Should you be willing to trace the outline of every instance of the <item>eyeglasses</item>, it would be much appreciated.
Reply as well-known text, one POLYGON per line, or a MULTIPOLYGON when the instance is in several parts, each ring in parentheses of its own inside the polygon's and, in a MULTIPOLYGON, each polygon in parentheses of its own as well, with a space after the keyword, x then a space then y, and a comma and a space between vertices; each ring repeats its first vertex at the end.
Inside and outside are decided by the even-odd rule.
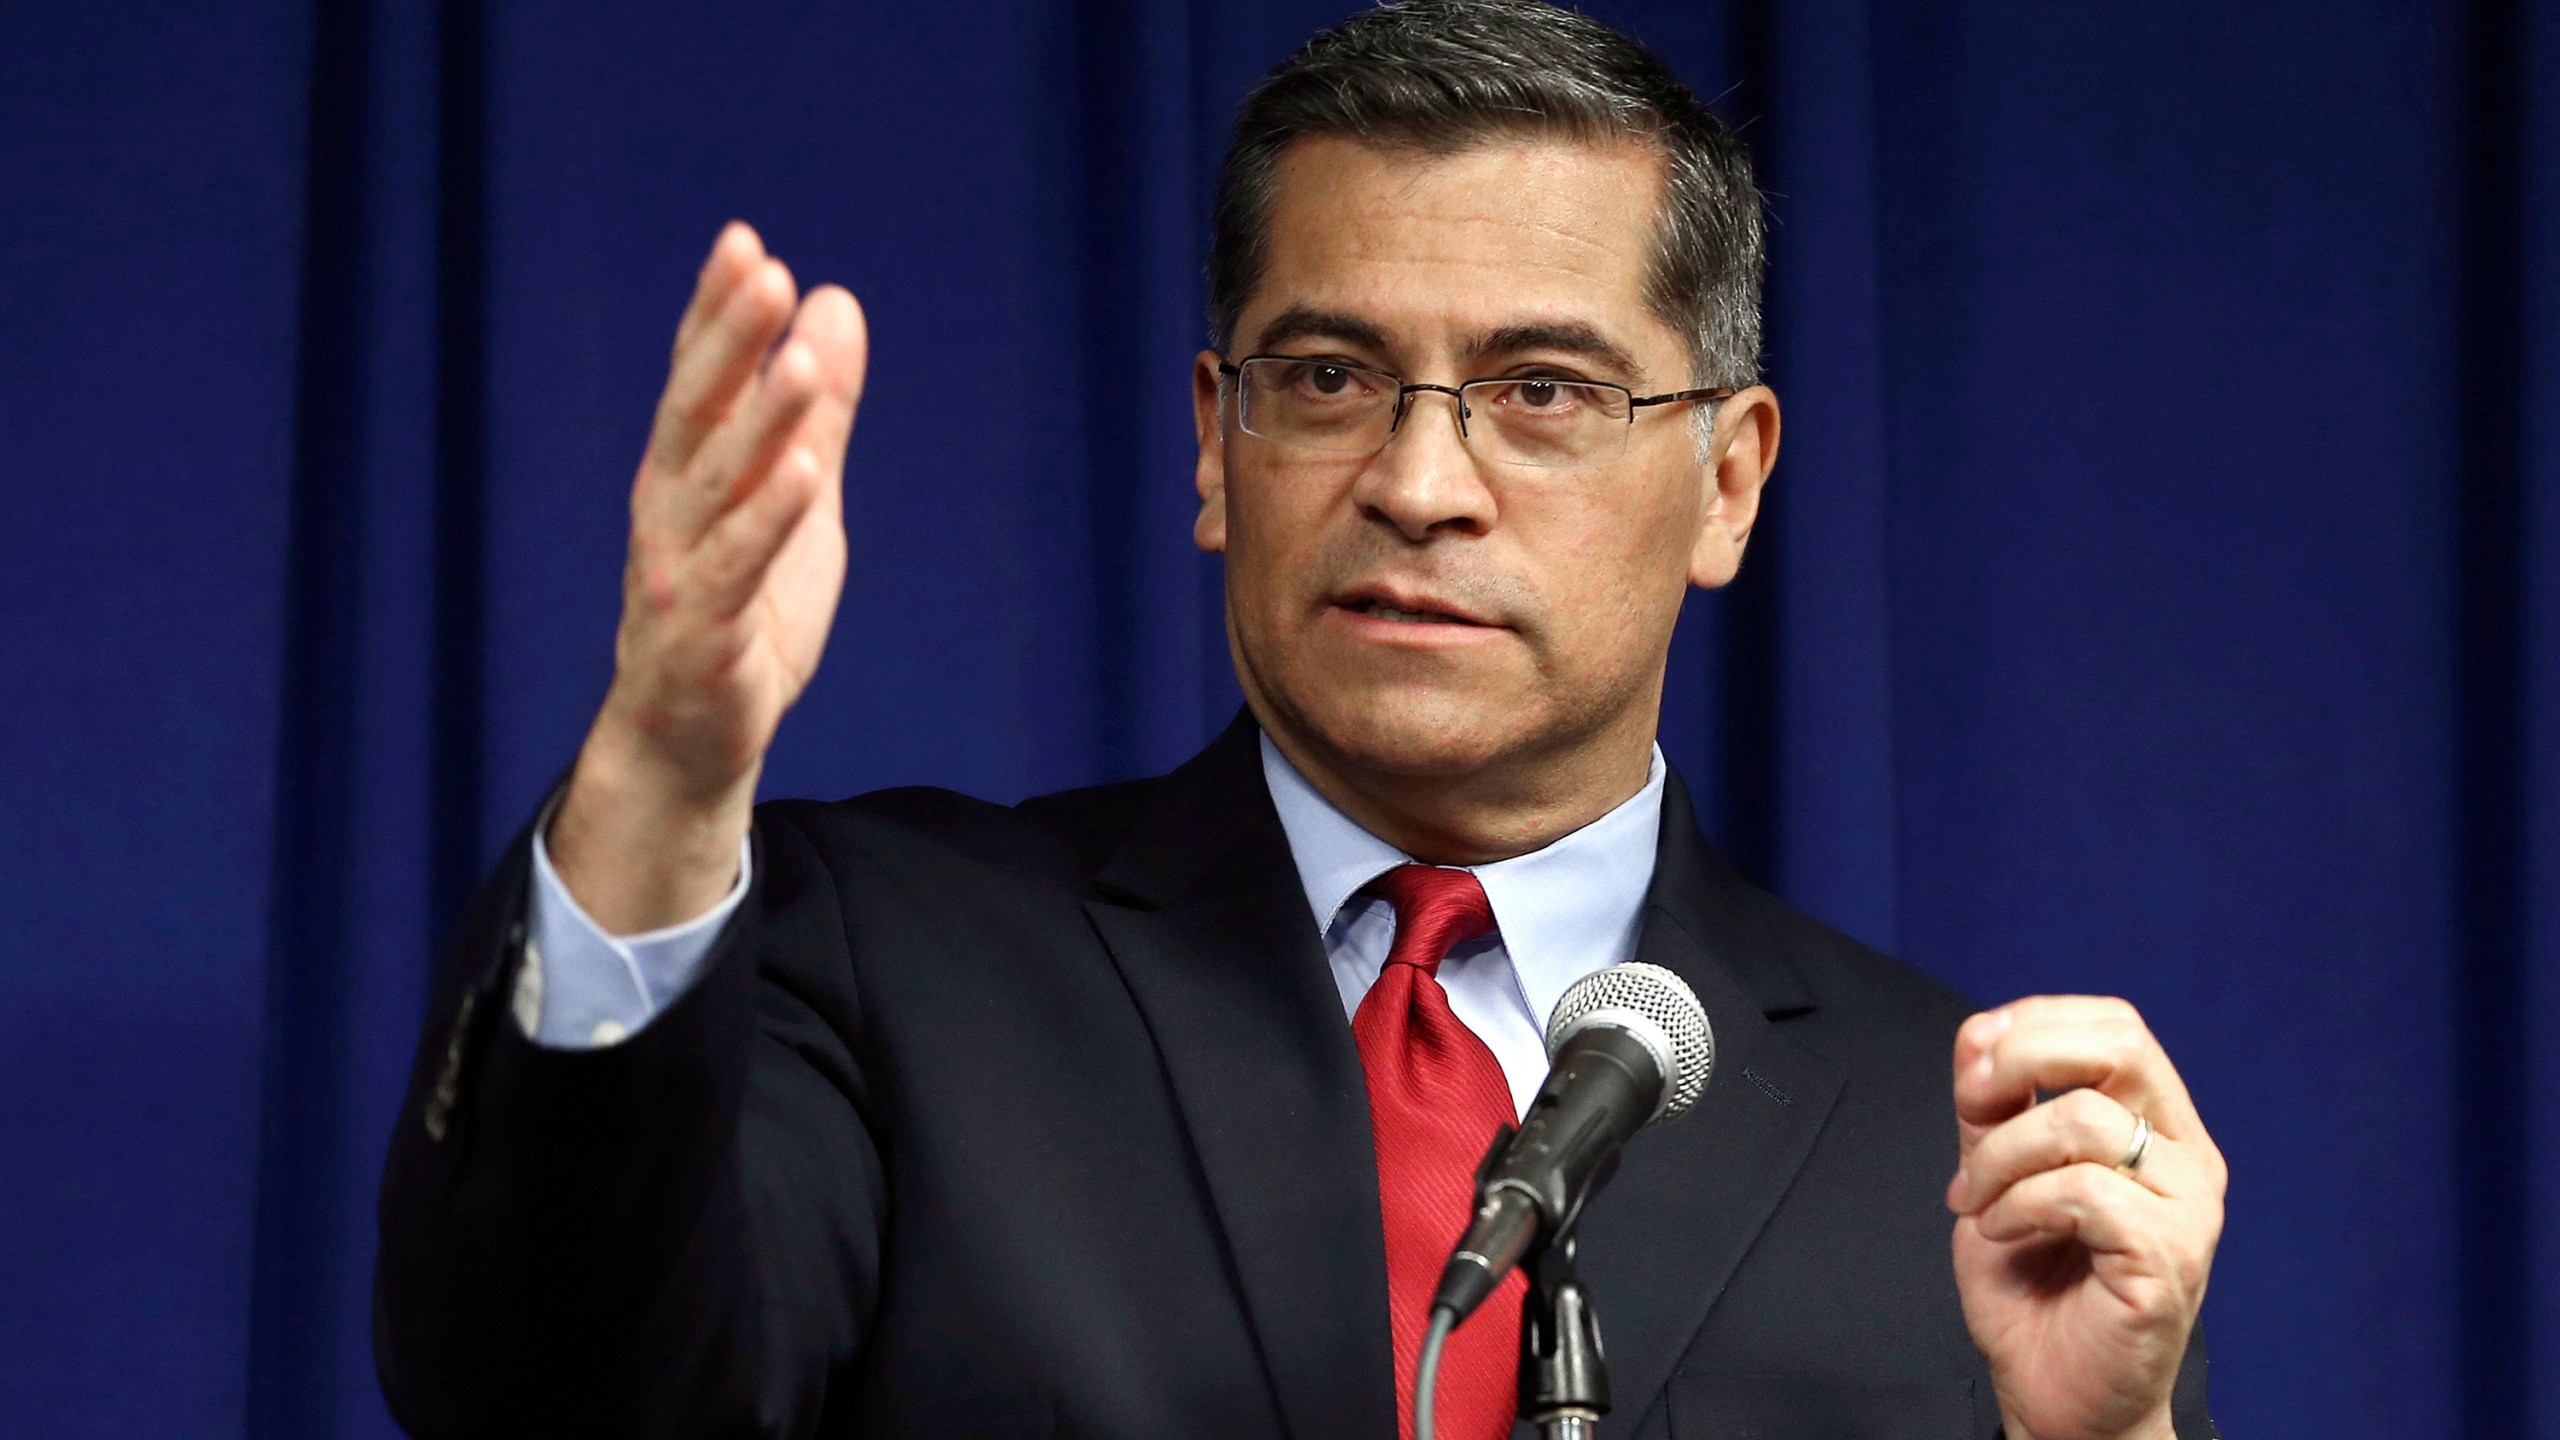
POLYGON ((1239 425, 1247 433, 1301 450, 1364 457, 1380 452, 1399 427, 1417 391, 1450 395, 1456 402, 1456 422, 1471 453, 1489 462, 1540 468, 1569 468, 1609 462, 1623 454, 1638 409, 1686 401, 1718 401, 1734 395, 1733 389, 1690 389, 1640 397, 1618 384, 1537 376, 1476 379, 1455 387, 1405 382, 1393 374, 1341 362, 1281 356, 1253 356, 1236 363, 1220 362, 1220 374, 1237 379, 1239 425))

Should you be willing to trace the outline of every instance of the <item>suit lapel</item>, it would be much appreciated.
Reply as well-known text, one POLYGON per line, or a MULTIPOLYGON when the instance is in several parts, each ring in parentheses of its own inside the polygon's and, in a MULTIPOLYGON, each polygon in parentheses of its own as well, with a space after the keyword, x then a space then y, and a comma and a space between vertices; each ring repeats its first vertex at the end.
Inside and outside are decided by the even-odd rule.
MULTIPOLYGON (((1085 907, 1151 1031, 1199 1162, 1286 1432, 1302 1438, 1393 1434, 1396 1426, 1375 1165, 1363 1072, 1282 830, 1261 777, 1255 727, 1243 716, 1214 744, 1163 782, 1143 819, 1096 878, 1102 896, 1085 907)), ((1580 1268, 1602 1318, 1619 1416, 1629 1423, 1648 1410, 1809 1154, 1843 1083, 1836 1066, 1788 1039, 1772 1019, 1812 1008, 1812 999, 1754 909, 1748 887, 1705 847, 1678 776, 1670 780, 1637 957, 1681 974, 1707 1009, 1719 1047, 1710 1088, 1688 1115, 1639 1135, 1580 1225, 1580 1268)))
POLYGON ((1281 827, 1261 776, 1255 726, 1242 717, 1212 746, 1166 780, 1129 839, 1096 879, 1104 897, 1085 907, 1153 1035, 1225 1239, 1286 1431, 1298 1437, 1391 1436, 1396 1426, 1386 1308, 1386 1275, 1363 1072, 1281 827))
POLYGON ((1638 959, 1673 970, 1691 985, 1710 1017, 1718 1049, 1709 1089, 1690 1112, 1632 1139, 1617 1174, 1591 1203, 1580 1226, 1578 1266, 1600 1315, 1620 1424, 1631 1424, 1647 1411, 1807 1157, 1843 1083, 1837 1067, 1790 1040, 1768 1017, 1811 1009, 1812 999, 1751 906, 1747 888, 1703 845, 1682 783, 1674 775, 1665 794, 1660 848, 1639 941, 1638 959))

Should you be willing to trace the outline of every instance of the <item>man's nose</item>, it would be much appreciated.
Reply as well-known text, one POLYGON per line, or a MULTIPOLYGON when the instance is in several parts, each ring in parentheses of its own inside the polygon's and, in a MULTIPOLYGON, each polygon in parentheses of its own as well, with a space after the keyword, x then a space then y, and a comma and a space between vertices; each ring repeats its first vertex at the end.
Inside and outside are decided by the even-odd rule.
POLYGON ((1393 525, 1411 541, 1421 542, 1442 531, 1480 535, 1490 528, 1497 514, 1494 497, 1459 427, 1460 396, 1437 390, 1409 391, 1396 429, 1359 477, 1352 496, 1363 510, 1393 525))

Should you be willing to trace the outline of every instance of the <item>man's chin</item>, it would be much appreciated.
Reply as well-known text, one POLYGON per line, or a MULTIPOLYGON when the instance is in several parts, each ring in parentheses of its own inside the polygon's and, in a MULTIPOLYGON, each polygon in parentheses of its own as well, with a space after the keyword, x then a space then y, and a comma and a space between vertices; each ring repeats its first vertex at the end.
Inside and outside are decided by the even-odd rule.
POLYGON ((1330 763, 1376 774, 1421 778, 1465 775, 1481 771, 1513 754, 1533 737, 1524 733, 1520 722, 1526 718, 1515 701, 1508 707, 1491 698, 1478 699, 1438 693, 1420 695, 1389 693, 1331 697, 1298 711, 1307 732, 1299 738, 1325 751, 1330 763))

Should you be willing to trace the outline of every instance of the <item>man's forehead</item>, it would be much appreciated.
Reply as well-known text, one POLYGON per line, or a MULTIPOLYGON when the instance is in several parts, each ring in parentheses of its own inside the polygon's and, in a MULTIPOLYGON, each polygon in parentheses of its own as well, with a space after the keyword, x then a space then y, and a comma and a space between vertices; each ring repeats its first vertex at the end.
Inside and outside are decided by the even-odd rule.
MULTIPOLYGON (((1456 354, 1466 356, 1539 352, 1581 357, 1621 376, 1642 376, 1647 370, 1641 360, 1604 328, 1572 315, 1545 318, 1532 315, 1461 329, 1445 327, 1440 339, 1456 354)), ((1375 353, 1392 354, 1407 340, 1366 315, 1292 303, 1258 327, 1254 340, 1256 350, 1272 350, 1306 340, 1334 342, 1375 353)))
POLYGON ((1643 306, 1662 163, 1657 152, 1633 143, 1591 144, 1539 137, 1497 138, 1448 154, 1327 136, 1295 142, 1277 166, 1263 271, 1248 311, 1256 328, 1289 309, 1361 316, 1377 327, 1438 340, 1485 334, 1528 317, 1591 326, 1641 345, 1635 330, 1649 325, 1677 344, 1643 306))

